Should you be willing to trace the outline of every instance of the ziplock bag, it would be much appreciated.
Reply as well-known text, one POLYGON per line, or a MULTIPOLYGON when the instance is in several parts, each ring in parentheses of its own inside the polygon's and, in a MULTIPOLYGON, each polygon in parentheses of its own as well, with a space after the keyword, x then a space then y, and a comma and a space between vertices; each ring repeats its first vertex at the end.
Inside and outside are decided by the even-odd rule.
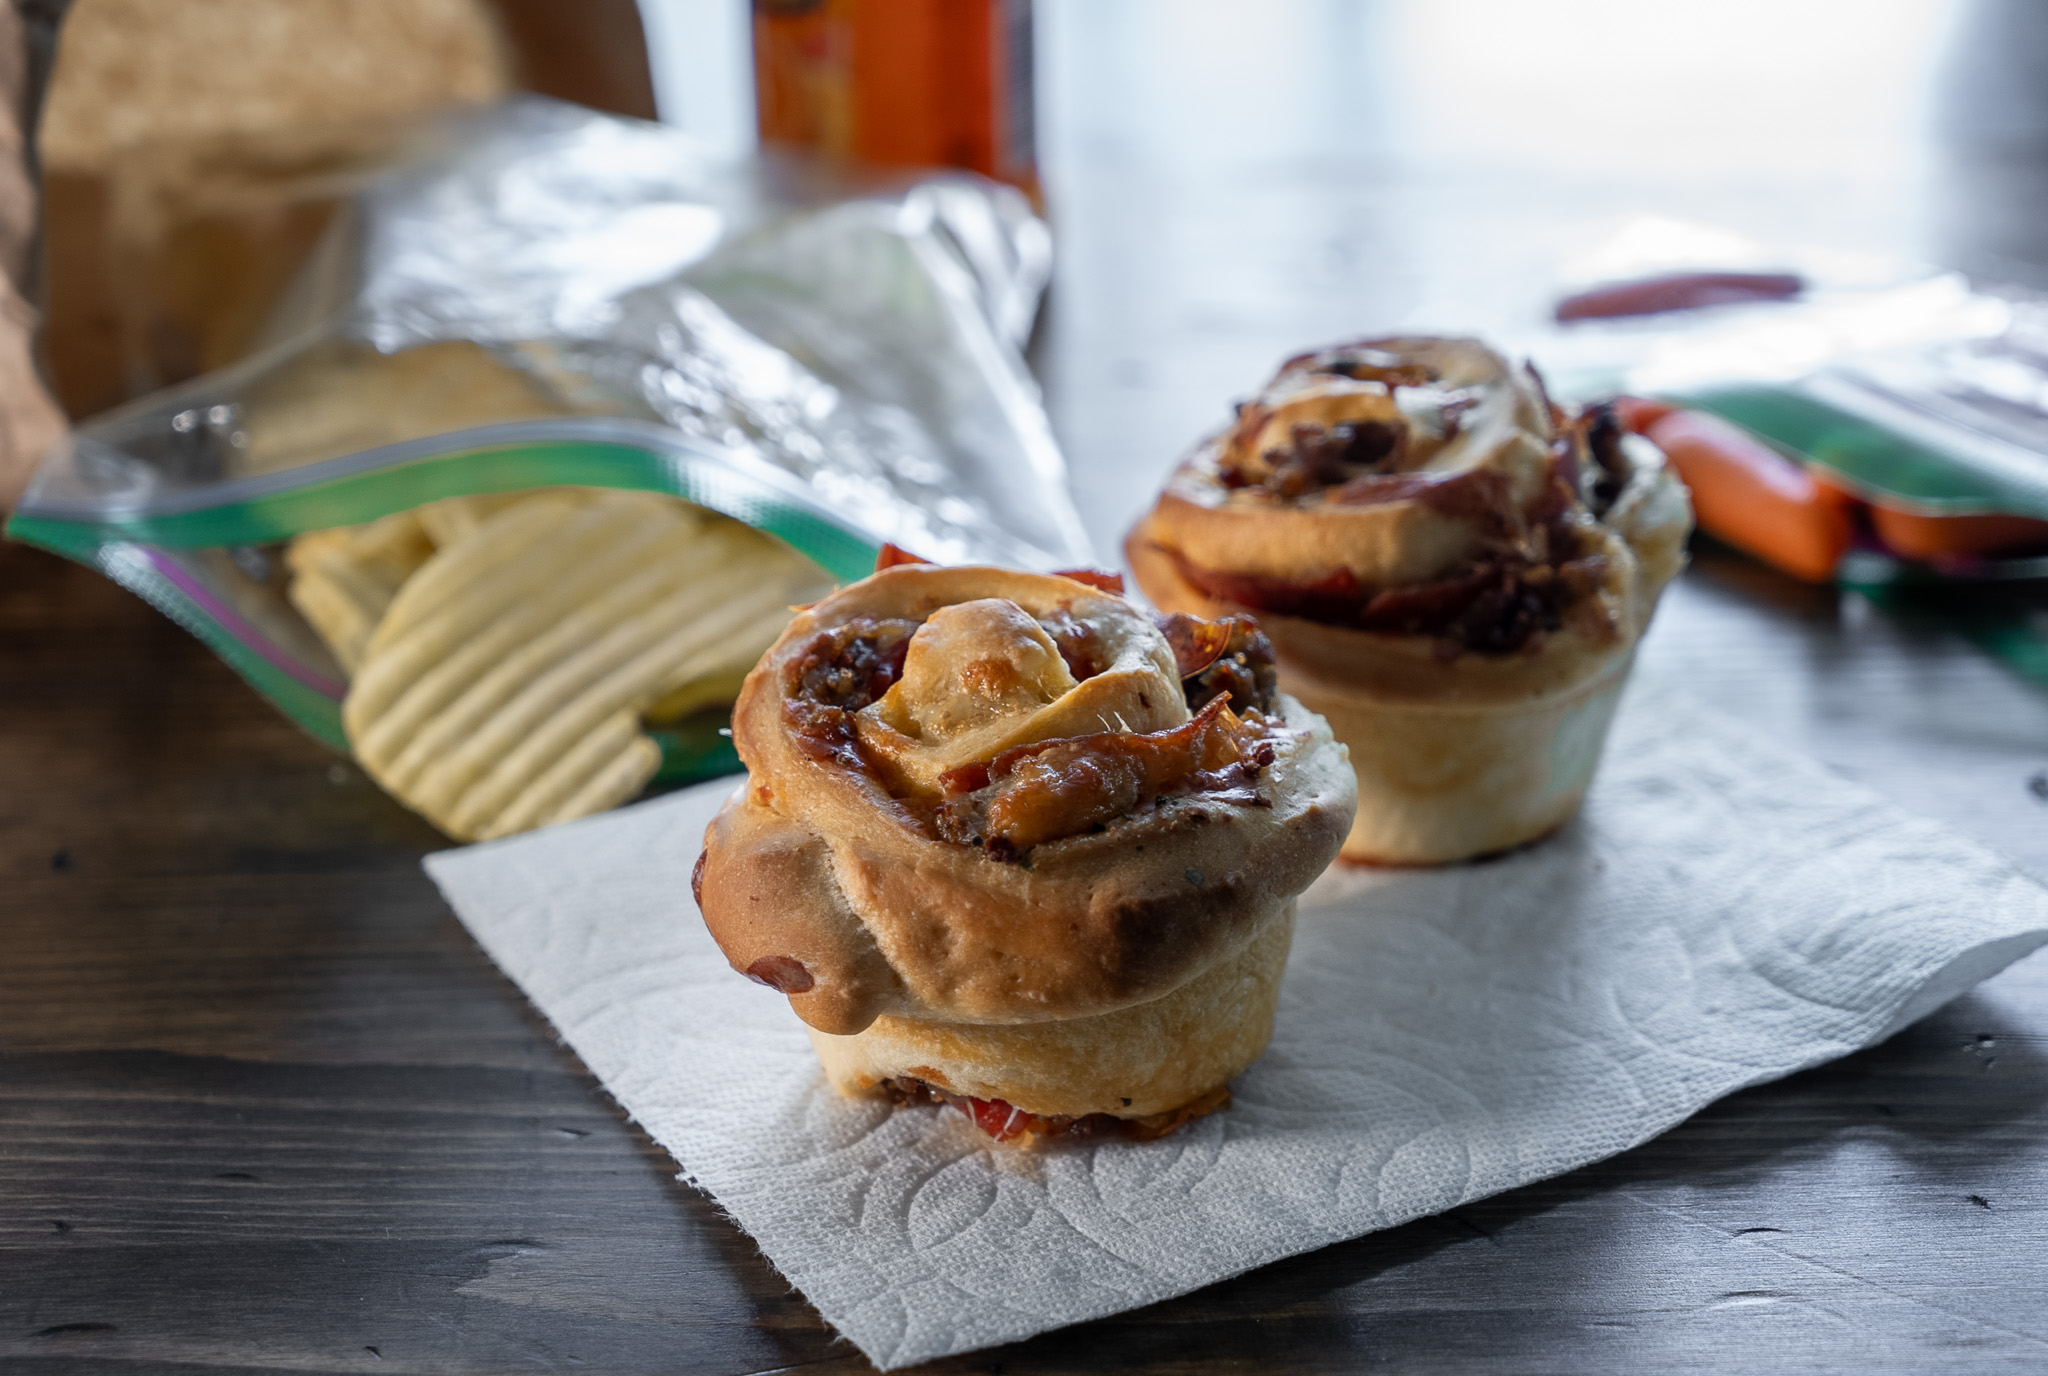
MULTIPOLYGON (((1049 234, 1016 191, 956 174, 846 199, 794 167, 719 161, 673 130, 529 96, 425 129, 398 165, 369 183, 319 246, 252 358, 89 421, 46 460, 6 532, 100 568, 186 625, 296 721, 336 749, 349 748, 341 713, 349 672, 289 598, 288 542, 301 533, 366 524, 440 500, 563 485, 672 493, 773 536, 837 580, 864 575, 885 540, 937 561, 990 560, 1043 569, 1086 562, 1089 551, 1040 399, 1020 356, 1049 268, 1049 234)), ((704 723, 660 736, 663 780, 680 780, 735 767, 729 748, 704 723)))
POLYGON ((1812 249, 1773 249, 1704 227, 1647 217, 1627 224, 1568 271, 1560 320, 1591 299, 1668 296, 1676 285, 1710 286, 1729 274, 1782 283, 1782 300, 1569 324, 1535 346, 1566 394, 1627 392, 1672 401, 1731 420, 1801 463, 1828 487, 1823 496, 1858 508, 1864 537, 1847 569, 1858 580, 1924 577, 2036 577, 2048 572, 2048 560, 2028 557, 2047 549, 2048 465, 2048 303, 2023 290, 1974 284, 1961 277, 1873 256, 1812 249))

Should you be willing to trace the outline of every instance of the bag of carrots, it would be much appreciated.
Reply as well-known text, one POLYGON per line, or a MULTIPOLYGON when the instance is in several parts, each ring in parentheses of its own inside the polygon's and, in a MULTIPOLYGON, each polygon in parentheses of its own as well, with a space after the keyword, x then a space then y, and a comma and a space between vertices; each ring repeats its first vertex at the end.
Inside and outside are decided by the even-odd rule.
POLYGON ((2048 577, 2048 302, 2017 291, 1974 288, 1960 277, 1808 251, 1767 250, 1690 226, 1647 221, 1631 226, 1604 250, 1611 273, 1558 301, 1555 316, 1582 348, 1606 321, 1625 390, 1623 421, 1662 447, 1690 488, 1701 529, 1803 580, 1871 582, 1907 577, 2048 577))

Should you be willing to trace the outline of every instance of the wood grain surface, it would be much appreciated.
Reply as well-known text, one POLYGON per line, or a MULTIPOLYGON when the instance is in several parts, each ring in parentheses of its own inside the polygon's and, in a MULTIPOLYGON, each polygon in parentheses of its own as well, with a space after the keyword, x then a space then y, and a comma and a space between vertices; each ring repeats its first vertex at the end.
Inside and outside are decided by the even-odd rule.
MULTIPOLYGON (((605 1096, 462 932, 416 864, 438 837, 274 713, 183 632, 93 572, 11 545, 0 556, 0 1368, 30 1372, 201 1369, 705 1372, 868 1369, 605 1096)), ((2048 1349, 2048 961, 2033 959, 1874 1051, 1735 1097, 1625 1157, 1443 1216, 1285 1262, 1170 1303, 930 1368, 937 1372, 1466 1370, 1827 1369, 2034 1366, 2048 1349)), ((1668 607, 1660 644, 1721 668, 1713 694, 1785 706, 1784 638, 1842 636, 1834 659, 1872 658, 1877 682, 1940 674, 1961 717, 2000 709, 2001 670, 1933 647, 1913 658, 1880 627, 1789 621, 1721 585, 1705 560, 1668 607)), ((1985 809, 2048 818, 2012 760, 1985 809)), ((1903 690, 1868 709, 1867 735, 1909 731, 1903 690)))
MULTIPOLYGON (((606 1096, 464 934, 417 865, 441 838, 280 717, 176 626, 91 571, 0 546, 0 1370, 37 1374, 131 1371, 854 1373, 870 1370, 606 1096)), ((1445 1215, 1276 1264, 1181 1299, 924 1369, 937 1373, 2020 1371, 2048 1369, 2048 957, 2035 957, 1875 1049, 1727 1100, 1626 1156, 1445 1215)), ((1162 9, 1133 4, 1092 28, 1076 4, 1043 7, 1047 154, 1063 260, 1037 353, 1085 517, 1106 551, 1182 447, 1285 352, 1327 336, 1399 323, 1435 302, 1449 325, 1511 323, 1543 290, 1533 264, 1595 212, 1645 206, 1893 250, 1909 246, 1908 180, 1840 168, 1797 181, 1562 172, 1530 160, 1480 173, 1359 136, 1352 98, 1417 41, 1370 6, 1305 4, 1278 59, 1268 37, 1178 37, 1162 9)), ((1660 612, 1643 663, 1839 771, 2048 873, 2048 694, 1978 652, 1958 630, 1971 598, 1900 608, 1794 584, 1705 545, 1660 612)), ((1996 194, 1945 211, 1949 231, 2010 263, 2048 254, 2011 181, 1971 164, 1996 194)), ((2048 595, 2026 587, 2001 594, 2017 613, 2048 620, 2048 595)))

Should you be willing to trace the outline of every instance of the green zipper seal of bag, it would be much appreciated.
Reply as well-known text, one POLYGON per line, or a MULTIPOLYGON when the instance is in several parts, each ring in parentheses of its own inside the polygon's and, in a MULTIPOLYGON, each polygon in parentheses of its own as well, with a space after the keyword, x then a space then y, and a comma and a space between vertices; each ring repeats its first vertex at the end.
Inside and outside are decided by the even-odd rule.
MULTIPOLYGON (((1809 460, 1863 496, 1933 515, 2011 514, 2048 519, 2048 457, 2025 451, 2010 459, 1998 450, 2019 447, 1968 431, 1857 387, 1819 378, 1782 386, 1753 384, 1718 386, 1672 394, 1668 399, 1712 413, 1743 427, 1798 460, 1809 460)), ((2048 577, 2048 557, 1994 562, 1976 577, 1940 572, 1852 551, 1837 578, 1895 614, 1955 631, 2033 686, 2048 689, 2048 641, 2029 615, 1981 605, 1981 595, 1960 604, 1953 599, 1967 586, 2048 577), (1924 599, 1947 595, 1951 599, 1937 608, 1924 599)))
MULTIPOLYGON (((791 475, 670 432, 607 420, 530 423, 486 428, 494 443, 467 443, 487 432, 459 432, 189 492, 175 492, 122 509, 37 502, 34 493, 6 524, 5 535, 91 566, 142 597, 191 632, 299 725, 334 750, 349 751, 340 711, 345 687, 316 666, 306 666, 210 593, 178 558, 177 551, 275 543, 308 531, 366 522, 445 498, 561 485, 665 492, 685 499, 772 535, 840 580, 853 581, 872 571, 879 546, 835 516, 791 475), (519 430, 557 432, 525 440, 503 436, 519 430)), ((668 787, 739 770, 737 754, 712 717, 649 730, 663 752, 655 787, 668 787)))
POLYGON ((1897 400, 1880 397, 1848 380, 1821 375, 1787 385, 1745 384, 1687 389, 1669 394, 1666 399, 1718 415, 1821 466, 1863 496, 1931 515, 2008 514, 2048 519, 2048 459, 2015 443, 1978 433, 1897 400))
MULTIPOLYGON (((729 466, 722 456, 664 452, 616 440, 536 440, 431 453, 220 504, 194 505, 182 510, 173 502, 145 504, 132 512, 66 514, 63 509, 25 505, 6 525, 8 536, 65 553, 117 541, 180 549, 274 543, 311 530, 358 524, 445 498, 558 486, 589 486, 671 493, 731 517, 781 540, 838 578, 854 580, 870 572, 879 547, 804 500, 729 466)), ((296 471, 310 478, 323 464, 296 471)))

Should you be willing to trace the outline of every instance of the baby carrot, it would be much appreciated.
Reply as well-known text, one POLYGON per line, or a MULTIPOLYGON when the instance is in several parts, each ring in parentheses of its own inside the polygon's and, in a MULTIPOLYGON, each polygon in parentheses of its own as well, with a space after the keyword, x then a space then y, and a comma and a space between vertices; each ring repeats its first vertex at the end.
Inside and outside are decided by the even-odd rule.
POLYGON ((1700 527, 1804 581, 1829 581, 1852 538, 1848 504, 1839 493, 1818 483, 1804 469, 1729 422, 1699 412, 1675 411, 1649 424, 1646 436, 1663 450, 1690 491, 1700 527))
POLYGON ((2007 514, 1930 515, 1873 501, 1869 509, 1874 532, 1892 552, 1906 559, 1926 561, 1960 557, 1990 556, 2048 544, 2048 521, 2007 514))

